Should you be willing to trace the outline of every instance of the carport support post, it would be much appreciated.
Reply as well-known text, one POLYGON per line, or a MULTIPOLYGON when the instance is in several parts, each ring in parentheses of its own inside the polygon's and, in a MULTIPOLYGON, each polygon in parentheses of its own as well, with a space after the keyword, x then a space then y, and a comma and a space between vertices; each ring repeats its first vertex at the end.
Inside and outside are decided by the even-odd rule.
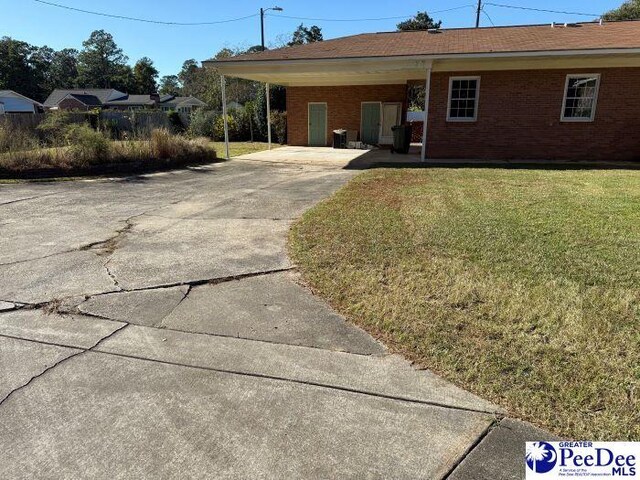
POLYGON ((223 122, 224 126, 225 146, 225 158, 230 160, 229 145, 229 139, 228 122, 227 113, 226 90, 226 80, 224 75, 221 75, 221 90, 222 100, 223 122))
POLYGON ((428 67, 426 70, 425 98, 424 117, 423 129, 422 136, 422 140, 421 161, 426 161, 427 145, 428 121, 429 114, 430 94, 430 89, 432 68, 428 67))
POLYGON ((272 139, 271 128, 271 123, 270 112, 271 114, 270 105, 270 87, 269 83, 266 83, 266 105, 267 113, 266 112, 267 119, 267 123, 268 145, 268 149, 271 150, 272 139))

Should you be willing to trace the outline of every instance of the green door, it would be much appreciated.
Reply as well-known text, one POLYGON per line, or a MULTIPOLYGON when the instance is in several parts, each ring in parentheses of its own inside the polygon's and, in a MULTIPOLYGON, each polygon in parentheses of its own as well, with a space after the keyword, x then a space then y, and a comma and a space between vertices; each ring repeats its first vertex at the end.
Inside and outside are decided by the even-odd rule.
POLYGON ((369 102, 367 103, 362 103, 361 116, 361 126, 362 130, 361 135, 361 141, 367 144, 374 145, 379 143, 380 124, 381 114, 381 107, 379 102, 369 102))
POLYGON ((327 140, 326 134, 327 126, 327 105, 323 103, 309 103, 309 124, 308 128, 309 136, 308 142, 310 146, 326 146, 327 140))

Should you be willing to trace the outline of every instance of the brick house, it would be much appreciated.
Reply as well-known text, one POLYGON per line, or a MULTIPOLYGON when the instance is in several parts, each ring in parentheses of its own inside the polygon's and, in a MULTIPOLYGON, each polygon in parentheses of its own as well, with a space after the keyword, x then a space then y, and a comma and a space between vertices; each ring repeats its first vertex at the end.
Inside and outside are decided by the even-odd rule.
POLYGON ((194 97, 180 97, 172 95, 161 95, 154 93, 147 95, 132 95, 113 89, 56 89, 49 96, 44 104, 45 108, 52 109, 83 111, 87 111, 98 108, 104 110, 114 110, 125 111, 159 109, 166 111, 174 110, 179 112, 188 114, 198 108, 207 107, 206 103, 194 97))
POLYGON ((364 34, 206 62, 224 75, 283 85, 287 88, 288 144, 293 145, 330 145, 332 129, 342 128, 354 131, 363 142, 385 145, 392 142, 391 127, 406 118, 408 86, 418 83, 426 87, 425 112, 426 121, 422 131, 423 159, 505 159, 640 160, 640 21, 626 21, 397 32, 364 34))

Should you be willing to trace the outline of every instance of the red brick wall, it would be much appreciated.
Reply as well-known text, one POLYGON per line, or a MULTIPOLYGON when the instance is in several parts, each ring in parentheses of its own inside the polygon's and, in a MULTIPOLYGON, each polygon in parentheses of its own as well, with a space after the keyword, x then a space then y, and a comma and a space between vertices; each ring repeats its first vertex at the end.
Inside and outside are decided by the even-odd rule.
POLYGON ((640 160, 640 68, 601 69, 522 71, 435 73, 432 78, 431 105, 429 115, 429 131, 428 154, 429 158, 486 159, 547 159, 640 160), (601 81, 594 123, 560 122, 566 77, 567 73, 601 73, 601 81), (480 75, 481 81, 477 122, 471 123, 446 122, 449 81, 449 77, 455 75, 480 75))
POLYGON ((86 105, 79 101, 73 98, 67 98, 62 100, 62 101, 58 103, 58 108, 61 110, 71 110, 86 111, 89 109, 86 105))
MULTIPOLYGON (((640 68, 590 69, 576 70, 491 71, 479 72, 434 73, 432 79, 428 152, 429 158, 482 159, 497 159, 640 160, 640 68), (601 73, 601 81, 595 119, 592 123, 560 122, 567 73, 601 73), (479 75, 481 79, 478 120, 472 123, 446 122, 449 76, 479 75)), ((375 86, 321 87, 292 87, 287 89, 288 143, 292 145, 307 145, 307 102, 328 102, 328 132, 337 128, 360 130, 360 101, 400 101, 406 104, 406 85, 380 85, 375 86)))
POLYGON ((406 105, 407 89, 406 85, 376 85, 372 86, 346 86, 324 87, 287 87, 287 115, 288 145, 308 145, 308 102, 327 102, 327 135, 328 145, 333 141, 330 132, 335 129, 343 128, 349 130, 360 131, 361 102, 371 101, 390 102, 403 102, 403 108, 402 119, 406 113, 406 105))

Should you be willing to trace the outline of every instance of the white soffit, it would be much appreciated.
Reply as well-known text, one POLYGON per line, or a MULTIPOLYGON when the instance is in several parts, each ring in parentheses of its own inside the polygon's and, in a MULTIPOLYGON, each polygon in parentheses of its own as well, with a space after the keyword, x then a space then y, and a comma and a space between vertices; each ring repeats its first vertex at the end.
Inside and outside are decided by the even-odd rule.
POLYGON ((425 77, 427 68, 431 67, 434 72, 449 72, 507 70, 588 68, 640 67, 640 52, 615 53, 576 52, 572 55, 566 51, 561 55, 556 52, 540 52, 534 54, 452 56, 433 58, 377 58, 314 60, 243 62, 205 62, 210 66, 214 66, 222 74, 229 76, 288 86, 313 86, 387 84, 397 84, 425 77))

